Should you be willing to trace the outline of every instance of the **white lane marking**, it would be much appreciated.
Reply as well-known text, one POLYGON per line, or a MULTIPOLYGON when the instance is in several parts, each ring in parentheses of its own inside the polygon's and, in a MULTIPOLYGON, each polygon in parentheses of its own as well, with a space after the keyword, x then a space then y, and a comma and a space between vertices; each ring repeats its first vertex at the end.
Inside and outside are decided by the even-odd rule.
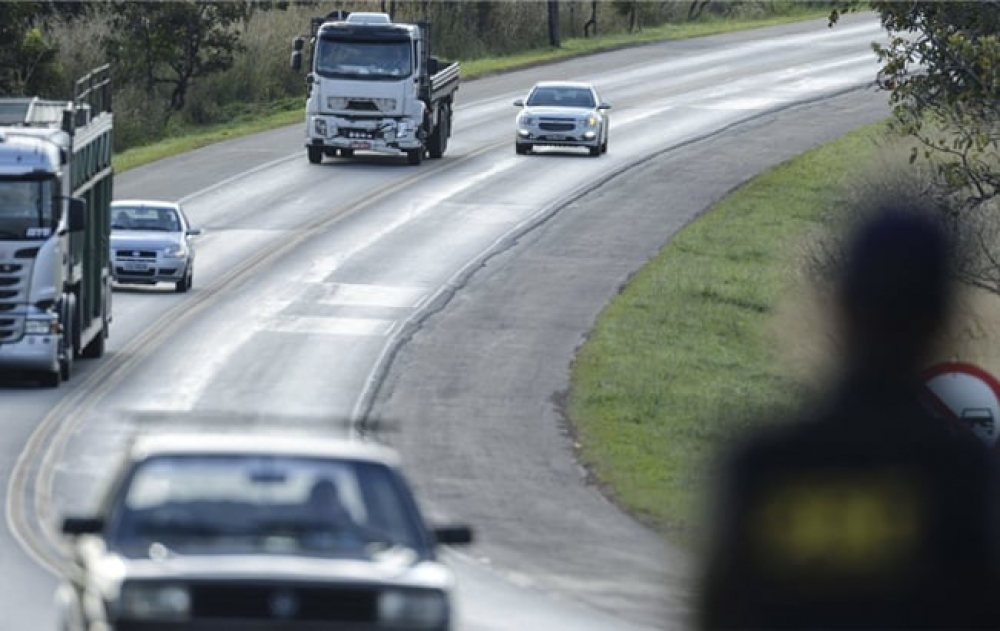
POLYGON ((398 308, 411 308, 419 304, 428 291, 424 287, 336 283, 328 283, 324 285, 325 293, 317 302, 327 305, 342 306, 364 306, 398 308))
POLYGON ((390 319, 360 318, 326 317, 320 316, 279 316, 260 323, 255 327, 257 331, 272 333, 317 334, 360 337, 367 336, 387 336, 397 321, 390 319))

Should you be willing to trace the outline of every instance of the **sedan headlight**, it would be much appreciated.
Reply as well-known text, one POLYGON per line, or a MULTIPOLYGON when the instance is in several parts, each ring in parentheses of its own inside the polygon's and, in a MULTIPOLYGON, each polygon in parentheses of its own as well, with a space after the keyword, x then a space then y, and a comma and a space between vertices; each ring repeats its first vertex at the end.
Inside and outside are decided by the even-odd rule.
POLYGON ((120 617, 129 619, 158 620, 184 620, 190 616, 191 600, 189 589, 183 585, 127 583, 122 586, 118 610, 120 617))
POLYGON ((188 255, 188 249, 183 245, 177 245, 167 246, 163 251, 163 255, 168 258, 186 258, 188 255))
POLYGON ((380 594, 378 604, 379 621, 384 624, 392 626, 396 625, 424 629, 434 629, 443 626, 448 618, 448 602, 444 593, 434 590, 387 590, 380 594))

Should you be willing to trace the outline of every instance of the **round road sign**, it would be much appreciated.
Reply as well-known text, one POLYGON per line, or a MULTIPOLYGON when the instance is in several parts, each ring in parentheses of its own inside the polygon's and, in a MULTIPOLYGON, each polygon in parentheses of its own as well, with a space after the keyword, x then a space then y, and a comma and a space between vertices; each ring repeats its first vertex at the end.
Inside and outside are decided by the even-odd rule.
POLYGON ((959 423, 972 432, 990 447, 996 448, 1000 446, 1000 381, 983 369, 975 365, 962 362, 945 362, 931 367, 927 372, 924 382, 924 394, 928 403, 939 413, 949 419, 959 423))

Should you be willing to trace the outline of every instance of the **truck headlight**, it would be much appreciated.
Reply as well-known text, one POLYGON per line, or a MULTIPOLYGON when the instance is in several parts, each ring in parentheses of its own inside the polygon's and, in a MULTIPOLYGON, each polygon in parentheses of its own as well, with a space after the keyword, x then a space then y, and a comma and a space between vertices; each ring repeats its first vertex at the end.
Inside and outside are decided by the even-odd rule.
POLYGON ((190 615, 191 603, 190 593, 187 587, 181 585, 159 584, 125 583, 121 590, 118 609, 120 617, 135 619, 184 620, 190 615))
POLYGON ((518 119, 518 123, 522 125, 531 126, 535 124, 534 118, 529 116, 519 116, 518 119))
POLYGON ((593 127, 597 126, 598 122, 598 118, 594 115, 593 114, 589 116, 587 120, 587 124, 589 127, 593 127))
POLYGON ((325 137, 327 134, 327 124, 325 119, 317 118, 314 121, 314 130, 317 135, 325 137))
POLYGON ((378 602, 379 622, 391 626, 399 625, 421 629, 425 628, 430 629, 441 627, 448 619, 448 603, 446 597, 442 592, 434 590, 388 590, 381 593, 378 602))
POLYGON ((60 326, 57 318, 53 318, 49 319, 27 319, 25 322, 25 334, 30 335, 45 335, 58 334, 60 326))
POLYGON ((163 251, 163 255, 168 258, 175 258, 182 259, 188 257, 188 251, 184 245, 175 245, 171 246, 167 246, 163 251))

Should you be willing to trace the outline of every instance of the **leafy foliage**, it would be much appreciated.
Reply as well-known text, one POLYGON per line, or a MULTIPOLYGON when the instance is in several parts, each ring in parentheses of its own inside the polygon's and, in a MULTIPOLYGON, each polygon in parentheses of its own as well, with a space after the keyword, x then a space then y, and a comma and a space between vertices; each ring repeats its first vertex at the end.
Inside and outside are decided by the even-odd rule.
POLYGON ((39 94, 55 96, 63 91, 61 71, 57 59, 59 50, 58 45, 46 39, 36 24, 36 16, 42 3, 26 2, 0 3, 0 95, 18 96, 28 94, 39 94))
POLYGON ((963 270, 964 280, 1000 293, 1000 263, 994 253, 1000 220, 1000 58, 1000 2, 879 2, 835 2, 831 14, 831 24, 835 24, 843 12, 869 7, 877 11, 888 34, 888 42, 872 44, 881 65, 877 84, 889 92, 894 111, 893 130, 916 140, 909 160, 929 164, 934 179, 932 193, 945 200, 956 229, 966 244, 967 265, 963 270))
POLYGON ((240 28, 242 23, 248 19, 253 5, 235 2, 209 2, 197 0, 158 3, 136 2, 113 2, 112 7, 114 28, 106 43, 108 54, 122 80, 141 82, 149 96, 158 97, 160 87, 167 87, 164 112, 167 116, 184 108, 189 90, 196 79, 229 70, 233 66, 236 54, 243 51, 240 28))

